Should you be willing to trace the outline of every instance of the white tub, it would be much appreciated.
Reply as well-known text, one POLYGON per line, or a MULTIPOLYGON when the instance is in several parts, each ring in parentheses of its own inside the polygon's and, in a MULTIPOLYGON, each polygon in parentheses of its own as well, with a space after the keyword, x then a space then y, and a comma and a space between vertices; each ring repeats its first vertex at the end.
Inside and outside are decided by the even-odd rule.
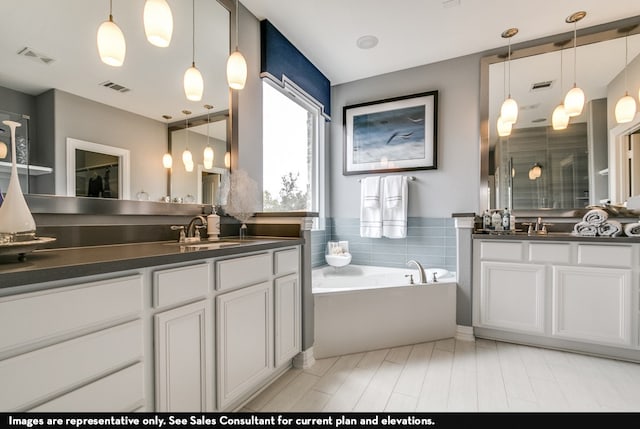
POLYGON ((414 280, 418 281, 417 271, 413 268, 393 268, 369 266, 350 265, 340 268, 327 266, 313 269, 312 283, 315 305, 315 332, 314 355, 319 358, 419 343, 454 337, 456 329, 456 277, 453 272, 434 283, 410 285, 406 274, 413 274, 414 280))

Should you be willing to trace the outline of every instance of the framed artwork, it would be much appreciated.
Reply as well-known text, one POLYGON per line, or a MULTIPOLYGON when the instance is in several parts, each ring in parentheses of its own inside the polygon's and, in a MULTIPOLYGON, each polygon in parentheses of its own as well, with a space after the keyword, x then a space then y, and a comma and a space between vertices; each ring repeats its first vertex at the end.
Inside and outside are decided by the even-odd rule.
POLYGON ((343 107, 344 149, 344 162, 343 175, 392 172, 414 170, 437 169, 437 120, 438 90, 343 107))

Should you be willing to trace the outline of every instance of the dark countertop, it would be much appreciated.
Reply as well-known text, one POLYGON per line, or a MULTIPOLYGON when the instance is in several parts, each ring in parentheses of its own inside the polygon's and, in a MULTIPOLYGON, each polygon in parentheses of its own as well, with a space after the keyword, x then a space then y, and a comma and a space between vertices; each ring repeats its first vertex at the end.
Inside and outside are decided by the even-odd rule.
POLYGON ((545 241, 560 241, 594 243, 625 244, 640 243, 640 237, 629 237, 625 236, 611 237, 598 236, 596 237, 578 236, 565 232, 550 232, 545 235, 541 234, 535 235, 528 235, 527 232, 501 233, 474 232, 472 236, 475 239, 492 240, 545 241))
POLYGON ((0 255, 0 288, 24 285, 107 273, 210 258, 234 255, 295 245, 304 243, 303 238, 259 237, 252 237, 241 241, 236 238, 222 239, 223 246, 216 248, 196 248, 188 243, 182 246, 175 242, 154 242, 85 247, 37 250, 26 255, 26 261, 19 262, 16 255, 0 255))

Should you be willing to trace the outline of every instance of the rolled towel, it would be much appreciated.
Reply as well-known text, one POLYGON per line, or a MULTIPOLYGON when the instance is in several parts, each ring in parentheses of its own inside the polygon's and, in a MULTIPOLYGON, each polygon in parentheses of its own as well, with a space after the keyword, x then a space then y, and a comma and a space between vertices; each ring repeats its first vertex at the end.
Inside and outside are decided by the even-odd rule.
POLYGON ((607 221, 608 217, 607 212, 601 209, 591 209, 584 215, 583 220, 585 222, 592 225, 600 225, 607 221))
POLYGON ((598 230, 597 226, 589 223, 585 221, 583 221, 574 225, 574 229, 573 234, 580 236, 586 236, 593 237, 597 236, 598 230))
POLYGON ((598 226, 597 227, 597 231, 598 235, 606 237, 615 237, 621 234, 623 230, 621 223, 617 221, 613 220, 609 220, 598 226))
POLYGON ((634 237, 639 237, 640 235, 640 222, 635 222, 637 223, 629 223, 624 226, 624 231, 627 236, 634 237))

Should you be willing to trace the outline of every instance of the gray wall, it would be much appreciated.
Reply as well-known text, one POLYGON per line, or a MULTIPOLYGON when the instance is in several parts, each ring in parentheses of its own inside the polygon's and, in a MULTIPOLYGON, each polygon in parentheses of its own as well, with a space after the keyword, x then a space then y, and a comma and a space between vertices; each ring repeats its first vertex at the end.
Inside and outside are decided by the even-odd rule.
POLYGON ((159 200, 166 192, 166 172, 162 165, 162 157, 167 149, 167 129, 164 123, 102 104, 58 90, 54 90, 55 116, 55 172, 55 194, 66 195, 66 166, 66 137, 112 146, 129 150, 131 159, 131 198, 135 199, 135 194, 141 190, 147 191, 151 200, 159 200))

